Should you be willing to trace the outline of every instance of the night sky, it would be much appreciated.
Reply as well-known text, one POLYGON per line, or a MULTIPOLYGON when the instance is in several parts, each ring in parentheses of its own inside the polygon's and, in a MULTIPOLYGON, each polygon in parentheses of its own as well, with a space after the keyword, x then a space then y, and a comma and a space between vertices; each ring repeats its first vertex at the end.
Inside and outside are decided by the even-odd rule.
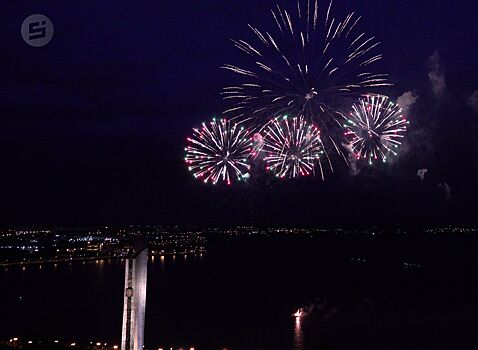
MULTIPOLYGON (((2 1, 0 7, 0 68, 0 212, 2 225, 41 224, 242 224, 335 225, 477 224, 478 166, 478 92, 478 47, 476 19, 478 4, 468 0, 441 1, 391 0, 334 1, 334 14, 338 16, 354 10, 363 16, 362 29, 380 39, 384 56, 378 67, 390 74, 394 87, 384 91, 396 99, 408 91, 420 97, 410 108, 411 129, 399 158, 389 165, 363 169, 353 176, 345 166, 322 182, 319 178, 282 182, 263 175, 246 184, 232 187, 208 186, 196 181, 187 170, 183 162, 185 139, 191 128, 225 109, 219 94, 222 87, 235 82, 237 77, 219 68, 224 63, 241 63, 243 56, 231 45, 230 38, 251 38, 247 22, 268 29, 274 24, 269 11, 276 0, 128 1, 96 1, 2 1), (35 48, 26 45, 19 32, 24 18, 33 13, 43 13, 51 19, 55 27, 54 39, 45 47, 35 48), (417 170, 428 168, 424 182, 417 177, 417 170), (435 86, 429 79, 435 77, 435 86)), ((282 0, 281 4, 293 6, 295 2, 282 0)))

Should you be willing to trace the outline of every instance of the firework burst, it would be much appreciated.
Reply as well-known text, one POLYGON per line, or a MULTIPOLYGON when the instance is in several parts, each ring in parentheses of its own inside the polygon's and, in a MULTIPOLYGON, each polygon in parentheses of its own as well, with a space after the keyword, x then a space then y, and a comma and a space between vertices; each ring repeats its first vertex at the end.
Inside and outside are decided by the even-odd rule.
POLYGON ((249 57, 249 63, 242 66, 226 64, 222 67, 239 75, 244 79, 240 85, 225 87, 222 92, 223 98, 232 102, 232 107, 223 113, 232 113, 238 117, 247 117, 267 118, 285 114, 306 116, 306 120, 316 122, 324 132, 333 127, 337 128, 336 111, 345 106, 349 107, 351 101, 377 87, 389 85, 386 74, 378 74, 371 71, 372 65, 383 57, 375 51, 379 43, 374 36, 370 36, 359 30, 360 17, 353 12, 342 19, 337 19, 332 16, 332 2, 322 8, 316 0, 299 0, 294 11, 285 10, 279 6, 271 10, 273 20, 275 24, 272 31, 263 31, 249 24, 253 37, 251 41, 233 40, 234 45, 249 57))
POLYGON ((400 145, 406 131, 409 123, 402 114, 402 109, 391 101, 388 97, 377 95, 369 95, 360 99, 359 102, 353 105, 353 110, 350 115, 346 120, 344 126, 346 128, 345 135, 349 142, 349 148, 357 159, 366 159, 370 165, 375 161, 380 159, 385 163, 390 155, 397 155, 397 150, 400 145))
POLYGON ((202 179, 206 183, 211 182, 215 184, 221 181, 231 185, 233 180, 241 181, 248 178, 250 166, 247 162, 247 158, 252 150, 253 142, 250 130, 236 123, 222 119, 219 120, 213 119, 209 124, 203 123, 200 129, 197 128, 193 129, 193 136, 186 138, 189 144, 185 149, 186 153, 185 160, 189 170, 193 173, 194 177, 202 179))
POLYGON ((293 178, 310 175, 315 173, 315 166, 318 162, 323 178, 322 167, 319 159, 323 153, 323 147, 319 130, 316 126, 305 121, 303 117, 296 118, 285 117, 277 117, 269 122, 263 129, 264 136, 262 146, 260 152, 263 156, 263 160, 267 163, 266 169, 275 173, 277 177, 284 178, 293 178))

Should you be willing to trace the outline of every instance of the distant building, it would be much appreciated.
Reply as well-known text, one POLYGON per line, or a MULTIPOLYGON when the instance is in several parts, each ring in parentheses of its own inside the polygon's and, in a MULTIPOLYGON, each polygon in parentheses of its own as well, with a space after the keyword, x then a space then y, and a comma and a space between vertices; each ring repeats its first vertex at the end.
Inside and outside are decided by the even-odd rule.
POLYGON ((144 249, 131 253, 126 260, 125 279, 125 289, 123 317, 122 337, 121 350, 143 350, 144 340, 145 309, 146 301, 147 272, 148 254, 147 247, 144 249))
POLYGON ((89 251, 101 251, 102 249, 102 244, 100 243, 89 243, 86 248, 88 252, 89 251))

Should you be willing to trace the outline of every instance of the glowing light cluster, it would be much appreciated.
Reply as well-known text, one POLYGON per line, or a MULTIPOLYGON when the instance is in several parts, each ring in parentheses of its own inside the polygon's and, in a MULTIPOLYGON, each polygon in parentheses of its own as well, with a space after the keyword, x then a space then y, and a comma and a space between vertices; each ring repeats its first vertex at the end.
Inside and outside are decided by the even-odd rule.
POLYGON ((188 145, 185 149, 186 153, 185 160, 189 170, 193 173, 194 177, 202 179, 206 183, 211 182, 215 184, 221 181, 231 185, 233 180, 241 181, 249 177, 249 172, 250 166, 247 162, 247 158, 251 151, 253 142, 251 133, 248 129, 236 123, 222 119, 217 120, 213 119, 209 124, 203 123, 201 129, 197 128, 193 129, 193 135, 187 138, 188 145))
POLYGON ((272 120, 264 127, 261 151, 263 158, 267 165, 266 169, 275 173, 277 177, 284 178, 292 178, 314 174, 316 162, 320 164, 320 157, 323 152, 323 147, 320 135, 320 130, 314 125, 305 121, 304 117, 295 117, 291 118, 285 116, 280 118, 276 118, 272 120))
POLYGON ((301 308, 299 308, 294 314, 293 312, 293 316, 297 319, 297 318, 301 318, 303 316, 303 312, 301 308))
POLYGON ((391 101, 387 96, 375 95, 368 95, 352 106, 353 110, 344 125, 346 129, 345 135, 349 142, 350 147, 357 159, 366 159, 371 166, 374 161, 381 159, 385 163, 390 155, 397 155, 397 149, 401 144, 405 132, 409 123, 402 113, 402 109, 391 101))

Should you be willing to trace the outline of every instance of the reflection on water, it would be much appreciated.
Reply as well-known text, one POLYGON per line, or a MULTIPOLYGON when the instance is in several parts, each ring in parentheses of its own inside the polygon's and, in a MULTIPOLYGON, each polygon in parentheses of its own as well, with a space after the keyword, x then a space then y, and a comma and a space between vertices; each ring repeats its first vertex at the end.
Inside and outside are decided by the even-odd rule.
POLYGON ((301 322, 302 317, 300 315, 295 317, 295 321, 294 338, 294 350, 303 350, 304 348, 303 337, 303 333, 302 329, 301 322))
POLYGON ((153 255, 149 257, 149 261, 151 266, 156 265, 159 259, 159 265, 162 269, 165 267, 167 262, 183 262, 187 263, 197 261, 197 260, 202 261, 204 260, 204 253, 198 253, 188 254, 184 253, 184 254, 159 255, 153 255))

